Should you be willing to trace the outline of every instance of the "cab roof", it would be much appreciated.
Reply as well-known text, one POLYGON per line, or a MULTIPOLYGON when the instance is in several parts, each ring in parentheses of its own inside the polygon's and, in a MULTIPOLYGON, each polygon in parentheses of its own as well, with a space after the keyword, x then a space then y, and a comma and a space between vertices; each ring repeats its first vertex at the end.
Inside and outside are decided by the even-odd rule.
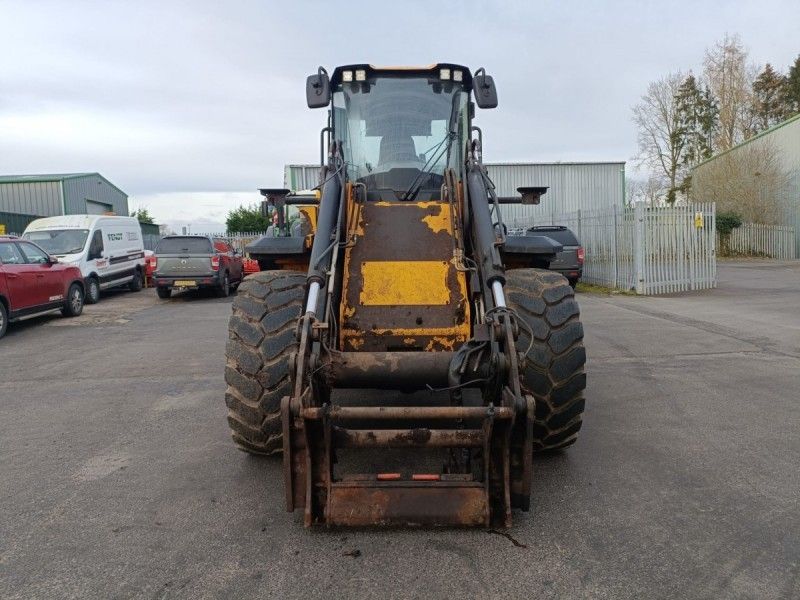
POLYGON ((441 69, 450 69, 451 74, 454 70, 460 70, 462 73, 462 83, 467 87, 471 87, 472 83, 472 75, 468 67, 453 63, 437 63, 425 66, 378 66, 364 63, 339 66, 335 68, 331 77, 331 83, 336 86, 342 82, 342 72, 347 71, 363 70, 367 71, 367 77, 373 76, 412 75, 426 75, 439 78, 441 69))

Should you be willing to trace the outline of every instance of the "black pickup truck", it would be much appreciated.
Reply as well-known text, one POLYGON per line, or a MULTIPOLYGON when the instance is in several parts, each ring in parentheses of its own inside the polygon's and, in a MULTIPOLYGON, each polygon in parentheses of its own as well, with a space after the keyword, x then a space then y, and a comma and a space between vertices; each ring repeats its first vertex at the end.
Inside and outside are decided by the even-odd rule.
POLYGON ((566 277, 573 289, 582 276, 584 260, 584 250, 575 234, 565 226, 555 225, 548 225, 544 226, 535 226, 526 230, 525 236, 545 236, 561 244, 562 249, 550 263, 549 269, 560 273, 566 277))

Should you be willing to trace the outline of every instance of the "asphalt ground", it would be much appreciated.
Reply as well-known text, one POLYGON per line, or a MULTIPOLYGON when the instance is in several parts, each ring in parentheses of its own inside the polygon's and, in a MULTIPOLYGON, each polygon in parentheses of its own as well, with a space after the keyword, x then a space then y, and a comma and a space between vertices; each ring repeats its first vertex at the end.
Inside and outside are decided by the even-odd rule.
POLYGON ((720 264, 718 290, 660 298, 579 294, 588 352, 587 411, 579 442, 566 452, 536 459, 531 513, 516 513, 509 537, 481 530, 305 530, 298 516, 284 511, 280 459, 249 457, 233 448, 225 421, 223 363, 230 300, 195 293, 160 302, 152 291, 110 294, 79 318, 42 317, 12 326, 0 345, 0 598, 378 598, 798 598, 800 589, 800 264, 755 262, 720 264))

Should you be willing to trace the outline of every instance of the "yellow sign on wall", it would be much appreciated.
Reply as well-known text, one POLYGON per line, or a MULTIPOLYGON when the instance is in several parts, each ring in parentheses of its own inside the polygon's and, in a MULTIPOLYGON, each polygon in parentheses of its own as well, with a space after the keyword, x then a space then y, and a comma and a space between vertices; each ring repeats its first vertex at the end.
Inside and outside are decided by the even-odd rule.
POLYGON ((695 215, 694 220, 694 224, 696 228, 700 229, 704 227, 704 220, 703 213, 701 212, 696 212, 695 215))
POLYGON ((6 233, 6 228, 5 224, 0 223, 0 235, 5 235, 6 233))

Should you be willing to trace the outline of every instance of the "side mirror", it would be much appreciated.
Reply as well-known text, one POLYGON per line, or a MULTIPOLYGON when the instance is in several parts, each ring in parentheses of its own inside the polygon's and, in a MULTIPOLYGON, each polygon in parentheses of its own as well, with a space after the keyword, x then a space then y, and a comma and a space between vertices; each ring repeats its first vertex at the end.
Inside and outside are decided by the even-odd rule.
POLYGON ((57 257, 48 255, 48 264, 55 264, 59 263, 59 261, 57 257))
POLYGON ((487 75, 484 68, 480 68, 474 74, 472 82, 473 92, 477 105, 482 109, 496 108, 498 104, 497 91, 492 77, 487 75))
POLYGON ((324 68, 320 66, 317 74, 308 77, 306 88, 307 104, 309 108, 321 108, 329 105, 331 97, 330 80, 327 72, 324 68))

